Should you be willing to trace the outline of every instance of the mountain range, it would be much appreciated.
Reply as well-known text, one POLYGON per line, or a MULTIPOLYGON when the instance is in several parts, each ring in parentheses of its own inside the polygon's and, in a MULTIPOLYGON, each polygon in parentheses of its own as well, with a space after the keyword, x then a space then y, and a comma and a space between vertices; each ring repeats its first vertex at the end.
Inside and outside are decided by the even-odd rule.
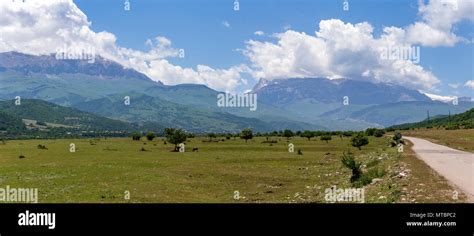
POLYGON ((38 99, 128 124, 141 125, 152 124, 162 127, 178 127, 194 132, 234 132, 250 127, 257 131, 265 131, 286 129, 299 130, 359 130, 371 127, 382 127, 423 120, 428 110, 432 116, 453 113, 463 112, 473 107, 474 103, 469 100, 460 101, 457 105, 434 101, 422 93, 402 86, 382 83, 373 83, 356 79, 296 78, 273 80, 261 79, 251 92, 257 94, 258 108, 255 112, 246 107, 235 108, 217 106, 217 96, 220 92, 203 85, 191 84, 183 84, 171 86, 149 79, 146 75, 99 56, 93 63, 77 60, 58 60, 52 55, 35 56, 14 52, 0 53, 0 100, 11 100, 18 96, 24 99, 38 99))

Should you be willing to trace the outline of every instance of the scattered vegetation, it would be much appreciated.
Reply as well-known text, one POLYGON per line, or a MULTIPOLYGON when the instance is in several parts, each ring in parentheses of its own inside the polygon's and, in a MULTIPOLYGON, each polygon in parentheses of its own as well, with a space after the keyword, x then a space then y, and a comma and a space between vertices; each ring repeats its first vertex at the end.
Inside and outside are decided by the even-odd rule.
POLYGON ((295 136, 295 133, 292 131, 288 129, 285 129, 283 133, 283 137, 286 137, 287 138, 287 142, 291 137, 295 136))
POLYGON ((240 138, 245 140, 246 144, 248 140, 253 138, 253 134, 252 129, 247 128, 247 129, 242 130, 241 135, 240 133, 240 138))
POLYGON ((146 137, 148 141, 152 141, 156 136, 155 137, 155 133, 150 131, 150 133, 149 131, 146 135, 146 137))
POLYGON ((352 171, 352 175, 350 179, 351 184, 352 183, 358 180, 360 177, 362 173, 361 167, 362 163, 356 161, 352 153, 343 153, 342 158, 341 156, 341 161, 344 166, 348 168, 352 171))
POLYGON ((169 143, 174 144, 174 151, 177 152, 179 151, 178 144, 183 143, 185 142, 187 138, 187 134, 181 129, 170 128, 166 128, 165 131, 166 138, 169 143))
POLYGON ((300 136, 308 139, 309 142, 311 139, 311 138, 315 137, 315 132, 314 132, 307 130, 303 132, 302 132, 300 136))
POLYGON ((328 141, 332 140, 332 136, 330 135, 324 134, 326 135, 323 135, 320 137, 321 141, 326 141, 327 145, 328 143, 328 141))
POLYGON ((361 134, 359 134, 354 137, 351 138, 351 144, 353 147, 357 147, 360 151, 361 149, 361 147, 366 145, 370 143, 369 142, 368 137, 365 136, 361 134))
POLYGON ((405 143, 403 139, 402 138, 402 134, 399 132, 395 132, 390 143, 391 147, 394 147, 400 145, 398 144, 402 144, 404 145, 405 143))
POLYGON ((137 132, 133 132, 135 133, 132 133, 131 138, 132 136, 132 140, 136 141, 140 141, 141 137, 142 137, 141 133, 137 132))
POLYGON ((381 129, 377 129, 374 133, 374 137, 383 137, 383 136, 385 133, 385 131, 381 129))

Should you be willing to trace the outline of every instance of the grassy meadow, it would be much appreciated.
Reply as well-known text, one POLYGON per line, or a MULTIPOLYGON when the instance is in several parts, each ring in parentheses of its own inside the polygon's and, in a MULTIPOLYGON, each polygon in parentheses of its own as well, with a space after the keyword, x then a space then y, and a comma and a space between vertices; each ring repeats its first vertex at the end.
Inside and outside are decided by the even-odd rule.
POLYGON ((415 202, 452 202, 451 189, 442 178, 428 186, 418 184, 432 181, 421 175, 419 181, 414 183, 410 179, 421 173, 436 176, 426 165, 410 164, 412 156, 397 152, 396 148, 389 148, 389 137, 369 137, 370 143, 360 150, 350 145, 350 138, 334 137, 327 143, 318 139, 309 141, 305 138, 295 137, 288 141, 282 137, 271 137, 276 143, 264 143, 265 137, 258 137, 251 140, 217 138, 211 143, 208 138, 191 138, 186 141, 186 153, 172 152, 174 145, 164 143, 164 139, 132 141, 131 138, 35 140, 17 140, 0 143, 0 187, 38 188, 39 203, 127 203, 257 203, 261 202, 282 203, 297 203, 308 202, 325 203, 325 189, 335 185, 339 188, 351 188, 351 171, 342 165, 341 158, 343 152, 351 151, 358 161, 362 161, 364 173, 371 173, 377 180, 365 186, 365 202, 372 203, 415 202), (76 151, 72 153, 68 150, 71 143, 75 143, 76 151), (287 148, 289 143, 294 144, 294 152, 290 153, 287 148), (421 188, 421 193, 429 194, 429 198, 419 197, 421 188), (39 149, 37 145, 43 145, 48 149, 39 149), (191 152, 194 147, 199 148, 198 152, 191 152), (130 193, 128 200, 126 190, 130 193), (300 148, 302 155, 297 154, 300 148))

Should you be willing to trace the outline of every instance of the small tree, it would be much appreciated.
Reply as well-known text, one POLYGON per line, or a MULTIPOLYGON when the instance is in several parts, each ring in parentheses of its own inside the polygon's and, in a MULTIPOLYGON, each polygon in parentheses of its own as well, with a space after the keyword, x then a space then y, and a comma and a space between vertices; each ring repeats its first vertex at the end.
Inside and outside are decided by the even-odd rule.
POLYGON ((329 140, 333 140, 332 139, 331 135, 330 135, 324 134, 326 135, 323 135, 320 137, 321 141, 326 141, 327 144, 329 140))
POLYGON ((359 134, 352 138, 351 137, 351 142, 352 146, 357 147, 360 151, 361 149, 361 147, 368 144, 369 142, 367 137, 361 134, 359 134))
POLYGON ((343 155, 341 159, 342 164, 346 167, 352 170, 352 175, 350 179, 351 182, 353 182, 359 179, 362 173, 361 166, 362 163, 360 162, 356 162, 352 154, 350 153, 343 153, 343 155))
POLYGON ((400 142, 402 139, 402 134, 399 132, 395 132, 393 138, 393 140, 397 142, 397 143, 401 143, 400 142))
POLYGON ((146 135, 147 140, 150 141, 151 141, 156 137, 154 133, 152 132, 148 132, 146 135))
POLYGON ((365 132, 367 136, 373 136, 375 132, 377 129, 375 128, 367 128, 365 132))
POLYGON ((301 135, 301 137, 304 137, 308 139, 309 142, 311 138, 315 137, 315 133, 311 131, 305 130, 307 131, 304 131, 301 135))
POLYGON ((248 128, 243 130, 242 130, 240 134, 240 138, 242 139, 246 139, 245 140, 247 144, 248 139, 252 139, 253 138, 253 134, 252 129, 248 128))
POLYGON ((141 133, 137 132, 133 132, 135 133, 132 133, 131 138, 132 136, 132 140, 137 141, 139 141, 141 138, 141 133))
POLYGON ((289 130, 290 129, 285 129, 283 132, 283 137, 286 137, 288 141, 291 137, 295 136, 294 135, 293 131, 289 130))
POLYGON ((405 144, 403 139, 402 138, 402 134, 399 132, 395 132, 391 142, 390 143, 392 147, 398 146, 400 144, 405 144))
POLYGON ((210 143, 214 137, 215 138, 218 136, 214 133, 208 133, 207 135, 209 138, 210 143))
POLYGON ((381 129, 377 129, 374 133, 374 137, 382 137, 385 133, 385 131, 381 129))
POLYGON ((181 129, 167 128, 166 127, 165 132, 166 138, 168 142, 173 144, 175 145, 174 150, 174 151, 178 151, 178 144, 182 143, 186 141, 187 137, 186 133, 181 129))
POLYGON ((353 132, 349 131, 345 131, 342 133, 344 137, 352 137, 353 132))

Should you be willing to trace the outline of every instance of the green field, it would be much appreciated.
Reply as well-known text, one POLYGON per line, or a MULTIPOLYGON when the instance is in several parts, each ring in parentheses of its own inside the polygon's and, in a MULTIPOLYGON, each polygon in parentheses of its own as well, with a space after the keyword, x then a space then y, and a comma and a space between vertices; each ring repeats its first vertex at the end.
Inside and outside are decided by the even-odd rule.
MULTIPOLYGON (((350 145, 349 138, 334 137, 328 142, 298 138, 289 139, 295 146, 295 153, 288 152, 287 138, 277 137, 270 138, 278 142, 273 144, 262 143, 266 138, 255 138, 246 142, 240 139, 219 139, 219 142, 205 142, 208 138, 197 138, 187 139, 185 153, 171 152, 173 144, 165 144, 162 138, 151 141, 133 141, 127 138, 56 140, 19 140, 0 143, 0 187, 38 188, 40 203, 86 202, 91 203, 114 202, 118 203, 133 202, 168 203, 172 202, 187 203, 235 203, 272 202, 281 203, 304 202, 325 202, 325 189, 335 185, 339 188, 352 188, 350 181, 351 171, 341 164, 341 153, 349 150, 366 165, 364 172, 374 171, 383 174, 378 183, 365 185, 365 202, 400 202, 405 194, 403 189, 410 186, 410 181, 396 176, 402 171, 404 155, 399 154, 397 150, 388 146, 389 137, 378 138, 370 137, 370 143, 360 151, 350 145), (73 154, 69 150, 70 143, 76 144, 76 150, 73 154), (38 144, 47 146, 47 150, 37 149, 38 144), (130 191, 130 199, 125 199, 125 191, 130 191), (199 152, 192 152, 192 147, 199 147, 199 152), (234 198, 236 190, 239 194, 239 199, 234 198), (303 155, 296 154, 300 148, 303 155), (20 154, 26 157, 20 159, 20 154)), ((450 201, 449 198, 436 198, 425 201, 450 201)), ((431 195, 435 196, 440 189, 431 189, 431 195)), ((427 167, 419 167, 424 169, 416 172, 428 171, 427 167)))

